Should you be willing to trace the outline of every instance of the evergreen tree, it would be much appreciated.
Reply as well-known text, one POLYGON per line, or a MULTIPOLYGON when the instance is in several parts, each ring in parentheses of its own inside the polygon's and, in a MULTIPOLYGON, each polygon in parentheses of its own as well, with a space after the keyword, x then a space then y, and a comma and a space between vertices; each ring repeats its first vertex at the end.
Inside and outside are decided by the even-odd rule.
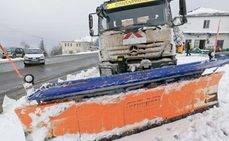
POLYGON ((40 43, 40 48, 43 52, 45 56, 47 56, 47 52, 45 48, 44 42, 43 38, 40 43))

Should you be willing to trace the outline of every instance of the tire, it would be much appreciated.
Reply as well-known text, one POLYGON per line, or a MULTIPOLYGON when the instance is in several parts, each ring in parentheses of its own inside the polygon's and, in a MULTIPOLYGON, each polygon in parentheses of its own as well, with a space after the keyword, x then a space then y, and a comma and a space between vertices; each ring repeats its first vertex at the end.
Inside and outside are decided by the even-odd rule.
POLYGON ((14 54, 13 53, 12 58, 16 58, 16 54, 14 54))
POLYGON ((24 63, 24 66, 27 67, 28 67, 28 64, 24 63))

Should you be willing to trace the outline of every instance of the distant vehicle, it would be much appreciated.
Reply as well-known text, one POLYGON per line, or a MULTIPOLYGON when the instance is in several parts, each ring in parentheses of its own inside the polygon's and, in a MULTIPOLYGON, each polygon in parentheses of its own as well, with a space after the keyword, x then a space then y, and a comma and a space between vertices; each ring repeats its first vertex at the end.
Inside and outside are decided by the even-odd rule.
MULTIPOLYGON (((11 48, 7 49, 8 56, 12 58, 16 58, 20 57, 23 58, 25 54, 24 50, 21 48, 11 48)), ((2 53, 2 59, 6 59, 7 58, 5 53, 2 53)))
POLYGON ((13 51, 12 57, 14 58, 18 58, 19 57, 23 58, 25 54, 24 49, 20 48, 14 48, 13 51))
POLYGON ((40 49, 29 49, 25 51, 24 59, 24 63, 26 67, 27 66, 31 64, 40 64, 45 65, 45 57, 43 51, 40 49))
MULTIPOLYGON (((7 48, 7 52, 8 56, 12 58, 13 56, 14 49, 13 48, 9 48, 8 50, 7 48)), ((2 55, 2 59, 6 59, 7 58, 5 53, 3 51, 2 55)))

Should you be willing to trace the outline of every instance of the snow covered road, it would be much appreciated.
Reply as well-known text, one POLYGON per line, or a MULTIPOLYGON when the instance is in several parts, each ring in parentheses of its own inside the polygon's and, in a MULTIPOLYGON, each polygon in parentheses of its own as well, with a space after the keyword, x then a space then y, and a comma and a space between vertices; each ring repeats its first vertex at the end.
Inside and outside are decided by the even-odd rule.
MULTIPOLYGON (((219 94, 220 103, 220 107, 216 107, 205 112, 193 115, 181 120, 148 130, 141 133, 125 137, 118 141, 140 141, 138 140, 147 141, 225 141, 229 140, 229 78, 229 65, 224 66, 226 67, 221 68, 226 72, 220 83, 219 94)), ((30 138, 25 139, 21 124, 16 116, 12 111, 18 105, 25 104, 24 97, 18 101, 7 99, 4 106, 5 111, 4 114, 0 115, 0 139, 5 141, 18 140, 18 141, 33 140, 42 141, 43 139, 42 137, 44 132, 37 132, 32 139, 30 138)), ((194 55, 190 57, 186 57, 182 55, 178 55, 178 60, 179 64, 188 63, 208 59, 204 56, 194 55)), ((94 68, 87 71, 84 71, 77 75, 70 75, 69 79, 77 78, 78 79, 90 76, 97 76, 98 74, 97 70, 94 68)), ((65 136, 54 139, 56 141, 77 141, 76 135, 65 135, 65 136)))

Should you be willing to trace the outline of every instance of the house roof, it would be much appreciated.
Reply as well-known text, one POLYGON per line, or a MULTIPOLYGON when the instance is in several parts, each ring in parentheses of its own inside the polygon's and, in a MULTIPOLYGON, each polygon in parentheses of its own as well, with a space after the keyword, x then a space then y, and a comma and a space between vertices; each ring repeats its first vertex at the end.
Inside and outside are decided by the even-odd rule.
POLYGON ((96 40, 90 36, 85 36, 85 37, 78 39, 73 40, 76 42, 94 42, 96 40))
POLYGON ((196 17, 201 16, 199 17, 204 16, 229 16, 229 11, 225 11, 208 8, 200 7, 198 8, 188 12, 187 16, 193 17, 191 16, 198 16, 196 17))

